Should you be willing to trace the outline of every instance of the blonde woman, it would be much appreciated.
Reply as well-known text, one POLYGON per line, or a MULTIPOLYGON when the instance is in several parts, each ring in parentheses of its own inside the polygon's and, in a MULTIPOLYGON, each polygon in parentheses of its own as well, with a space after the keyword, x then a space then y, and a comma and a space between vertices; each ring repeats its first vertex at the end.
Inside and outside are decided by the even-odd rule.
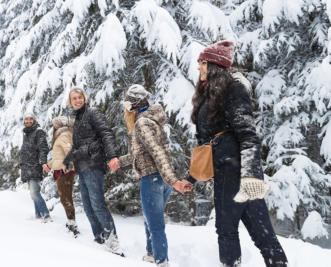
POLYGON ((68 105, 74 109, 75 120, 73 128, 73 145, 63 162, 63 171, 65 172, 70 163, 73 162, 76 173, 78 173, 81 196, 85 212, 89 220, 94 236, 94 241, 100 244, 105 244, 106 249, 115 254, 122 256, 124 255, 120 247, 113 218, 106 204, 104 194, 104 175, 107 169, 107 165, 117 168, 119 167, 119 161, 116 154, 117 153, 114 141, 114 135, 104 114, 98 109, 90 107, 86 104, 87 99, 83 90, 79 88, 73 88, 69 93, 68 105))
POLYGON ((75 238, 79 233, 75 220, 75 210, 72 197, 75 172, 72 170, 66 173, 63 173, 63 160, 70 150, 72 145, 72 131, 73 121, 68 118, 69 117, 59 116, 52 120, 53 129, 52 148, 52 160, 48 162, 48 166, 53 170, 53 177, 57 184, 58 193, 60 197, 60 200, 64 208, 68 220, 66 226, 69 231, 73 232, 75 238))
POLYGON ((166 115, 161 106, 149 106, 148 100, 150 93, 145 90, 143 86, 139 85, 132 85, 127 91, 124 102, 125 110, 125 118, 129 134, 131 137, 131 153, 127 155, 120 157, 120 162, 121 166, 132 165, 136 175, 140 180, 140 192, 143 212, 145 219, 145 228, 147 240, 147 244, 146 248, 147 252, 143 259, 150 262, 154 262, 159 266, 168 266, 168 251, 167 240, 165 232, 164 211, 169 196, 173 188, 183 194, 185 190, 190 190, 191 184, 186 181, 179 181, 176 176, 169 154, 168 143, 166 134, 163 129, 166 119, 166 115))

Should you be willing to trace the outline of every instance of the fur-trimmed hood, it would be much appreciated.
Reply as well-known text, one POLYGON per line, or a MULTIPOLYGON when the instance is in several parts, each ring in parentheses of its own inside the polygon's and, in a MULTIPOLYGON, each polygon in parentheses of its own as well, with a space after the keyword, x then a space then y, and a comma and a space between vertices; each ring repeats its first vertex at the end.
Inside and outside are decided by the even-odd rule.
POLYGON ((58 128, 54 133, 54 142, 62 133, 66 132, 68 132, 72 133, 72 131, 73 131, 71 127, 65 126, 58 128))
POLYGON ((150 119, 154 121, 161 126, 163 126, 166 122, 167 119, 166 114, 161 105, 154 105, 152 106, 151 106, 145 111, 140 114, 136 117, 136 121, 142 117, 150 119))

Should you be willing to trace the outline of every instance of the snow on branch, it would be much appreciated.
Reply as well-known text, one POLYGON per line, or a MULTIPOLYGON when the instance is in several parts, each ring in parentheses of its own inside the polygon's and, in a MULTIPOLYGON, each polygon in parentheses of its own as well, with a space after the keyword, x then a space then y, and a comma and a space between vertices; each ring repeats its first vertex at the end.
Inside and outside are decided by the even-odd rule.
POLYGON ((265 28, 274 32, 276 27, 281 21, 284 17, 288 21, 299 25, 300 21, 298 20, 304 15, 302 10, 305 3, 304 0, 266 0, 263 5, 263 24, 265 28))
POLYGON ((211 41, 215 42, 221 39, 220 38, 233 41, 235 42, 237 38, 230 25, 229 18, 224 14, 222 10, 207 2, 198 1, 194 1, 190 9, 189 21, 188 25, 189 25, 200 30, 203 35, 204 33, 205 38, 209 39, 209 33, 211 36, 211 41))
POLYGON ((62 6, 62 10, 66 10, 67 9, 71 11, 76 18, 80 21, 84 19, 88 12, 89 7, 92 5, 92 1, 94 0, 78 0, 80 1, 74 0, 68 0, 64 1, 62 6))
POLYGON ((287 166, 283 165, 272 177, 266 177, 271 187, 270 193, 267 198, 267 201, 269 208, 277 210, 277 219, 283 220, 285 216, 290 219, 294 218, 296 210, 300 204, 305 204, 306 208, 310 210, 317 206, 317 201, 319 193, 315 184, 322 183, 329 184, 324 172, 319 165, 310 160, 309 158, 303 155, 297 155, 291 166, 287 166))
POLYGON ((182 50, 181 60, 181 64, 180 66, 187 70, 188 78, 195 83, 197 82, 199 77, 199 73, 197 69, 198 64, 197 61, 198 57, 205 47, 198 42, 192 40, 188 43, 186 44, 182 50))
POLYGON ((168 11, 163 8, 159 6, 152 0, 140 0, 134 7, 132 11, 132 16, 137 19, 139 26, 138 31, 139 31, 141 40, 144 40, 146 44, 146 48, 150 51, 159 52, 164 53, 167 59, 175 63, 179 55, 179 50, 182 43, 182 39, 180 30, 176 22, 171 16, 168 11))
POLYGON ((275 69, 270 71, 269 71, 259 83, 256 88, 258 99, 259 106, 261 111, 266 108, 271 107, 280 100, 280 98, 282 91, 286 86, 286 82, 283 76, 280 72, 280 70, 275 69))
POLYGON ((308 216, 305 221, 301 230, 302 235, 304 239, 310 238, 310 239, 326 237, 328 238, 328 232, 321 216, 317 211, 312 211, 308 216))
POLYGON ((118 70, 123 68, 125 64, 123 56, 123 52, 126 47, 127 42, 124 30, 120 22, 115 14, 110 13, 106 18, 105 22, 99 27, 96 36, 99 39, 89 57, 91 61, 95 63, 96 69, 99 73, 105 73, 108 77, 114 72, 118 70))

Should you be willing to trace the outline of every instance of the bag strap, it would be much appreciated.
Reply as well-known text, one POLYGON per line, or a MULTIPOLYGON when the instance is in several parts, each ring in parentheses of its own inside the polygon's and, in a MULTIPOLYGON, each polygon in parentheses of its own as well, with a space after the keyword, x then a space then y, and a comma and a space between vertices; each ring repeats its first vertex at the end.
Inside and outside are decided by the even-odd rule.
POLYGON ((213 144, 216 139, 222 135, 233 130, 229 129, 225 129, 227 130, 224 130, 220 132, 218 132, 215 136, 210 142, 210 144, 213 144))

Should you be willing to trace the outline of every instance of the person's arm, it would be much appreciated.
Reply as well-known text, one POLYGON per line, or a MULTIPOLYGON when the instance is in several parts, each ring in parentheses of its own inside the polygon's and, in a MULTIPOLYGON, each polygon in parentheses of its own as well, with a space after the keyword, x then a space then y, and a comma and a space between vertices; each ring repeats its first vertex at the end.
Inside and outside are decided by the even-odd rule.
POLYGON ((115 140, 113 132, 110 127, 109 123, 107 120, 105 115, 98 109, 95 109, 91 110, 91 123, 94 128, 97 132, 100 137, 101 137, 107 161, 117 157, 117 152, 114 140, 115 140))
POLYGON ((253 115, 251 102, 249 94, 245 86, 238 82, 235 82, 229 89, 228 97, 226 103, 226 108, 225 115, 233 130, 236 138, 239 143, 241 162, 240 172, 241 174, 241 179, 240 188, 234 199, 237 202, 244 202, 248 200, 260 199, 264 197, 269 188, 269 186, 263 182, 263 173, 261 161, 261 143, 256 133, 256 129, 253 115))
POLYGON ((67 134, 63 134, 58 137, 59 138, 58 142, 59 140, 58 144, 61 150, 63 151, 64 155, 66 155, 70 152, 72 145, 72 138, 71 136, 67 134))
POLYGON ((37 145, 36 143, 39 153, 39 164, 43 165, 46 164, 47 164, 47 157, 49 150, 46 138, 46 135, 44 131, 40 129, 38 130, 37 131, 37 145))
POLYGON ((194 185, 194 184, 198 181, 190 175, 189 174, 186 180, 192 184, 194 185))
POLYGON ((119 157, 120 167, 125 167, 131 165, 132 165, 132 163, 133 159, 131 154, 126 154, 128 155, 124 155, 119 157))
POLYGON ((161 144, 161 140, 159 140, 161 135, 162 128, 153 121, 149 119, 145 118, 140 118, 135 124, 135 131, 137 136, 153 159, 160 174, 163 179, 167 184, 171 186, 179 180, 177 179, 173 168, 171 159, 163 144, 161 144))
POLYGON ((73 152, 73 148, 72 147, 66 156, 63 161, 63 163, 67 168, 69 165, 73 160, 73 155, 72 157, 73 152))
POLYGON ((240 82, 235 82, 229 89, 228 95, 226 102, 225 118, 230 124, 239 145, 241 160, 241 178, 254 178, 263 179, 263 173, 261 163, 261 143, 259 138, 256 133, 256 128, 252 110, 251 100, 247 89, 240 82))

